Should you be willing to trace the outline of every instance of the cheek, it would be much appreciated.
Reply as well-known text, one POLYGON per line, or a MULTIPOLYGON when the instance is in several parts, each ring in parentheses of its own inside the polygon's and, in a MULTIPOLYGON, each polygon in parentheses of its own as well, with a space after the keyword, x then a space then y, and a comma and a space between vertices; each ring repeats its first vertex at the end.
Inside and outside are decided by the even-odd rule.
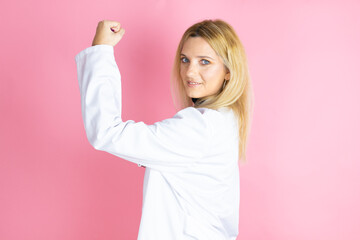
POLYGON ((183 67, 180 67, 180 72, 179 70, 181 79, 184 79, 185 75, 185 71, 183 67))
POLYGON ((222 68, 220 67, 212 67, 214 68, 209 68, 202 72, 202 75, 204 79, 208 82, 211 82, 213 84, 217 84, 217 82, 222 82, 222 81, 224 78, 224 72, 222 68))

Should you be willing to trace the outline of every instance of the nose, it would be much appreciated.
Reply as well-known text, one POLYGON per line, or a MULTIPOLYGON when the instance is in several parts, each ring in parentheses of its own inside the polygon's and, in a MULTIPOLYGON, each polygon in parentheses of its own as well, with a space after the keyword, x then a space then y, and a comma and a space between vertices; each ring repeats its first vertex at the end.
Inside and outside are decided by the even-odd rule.
POLYGON ((198 71, 197 67, 193 64, 189 64, 187 69, 186 72, 186 76, 189 78, 193 78, 197 76, 198 72, 198 71))

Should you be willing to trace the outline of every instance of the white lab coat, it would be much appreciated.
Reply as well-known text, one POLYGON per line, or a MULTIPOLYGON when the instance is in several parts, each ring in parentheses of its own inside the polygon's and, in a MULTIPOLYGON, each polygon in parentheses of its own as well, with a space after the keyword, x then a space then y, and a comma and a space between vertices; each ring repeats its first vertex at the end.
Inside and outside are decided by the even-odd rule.
POLYGON ((131 120, 123 122, 121 116, 122 110, 121 77, 115 59, 113 46, 108 45, 97 45, 86 48, 75 56, 81 99, 82 115, 88 140, 95 149, 105 151, 126 160, 146 167, 144 178, 142 213, 138 236, 138 240, 184 240, 188 239, 205 240, 234 240, 238 234, 238 226, 240 195, 238 158, 238 137, 237 122, 233 113, 229 108, 223 108, 216 110, 201 108, 188 107, 177 112, 173 117, 148 125, 143 122, 135 122, 131 120))

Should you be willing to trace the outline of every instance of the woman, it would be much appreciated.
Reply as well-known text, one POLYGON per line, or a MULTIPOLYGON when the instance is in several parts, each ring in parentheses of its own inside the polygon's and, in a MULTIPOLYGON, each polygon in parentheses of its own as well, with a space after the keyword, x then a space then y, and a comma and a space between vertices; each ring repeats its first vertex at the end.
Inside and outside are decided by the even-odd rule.
POLYGON ((146 168, 144 177, 142 214, 139 231, 138 239, 155 240, 191 239, 204 240, 236 239, 238 232, 239 206, 240 197, 238 160, 246 161, 245 152, 252 114, 252 93, 245 52, 233 28, 222 20, 205 20, 195 24, 185 31, 177 50, 173 70, 172 86, 174 102, 179 111, 171 118, 149 125, 131 120, 123 122, 121 115, 121 78, 114 56, 114 47, 121 39, 125 32, 119 22, 105 20, 98 23, 96 33, 91 46, 76 55, 79 85, 81 94, 82 114, 88 140, 95 149, 105 151, 146 168))

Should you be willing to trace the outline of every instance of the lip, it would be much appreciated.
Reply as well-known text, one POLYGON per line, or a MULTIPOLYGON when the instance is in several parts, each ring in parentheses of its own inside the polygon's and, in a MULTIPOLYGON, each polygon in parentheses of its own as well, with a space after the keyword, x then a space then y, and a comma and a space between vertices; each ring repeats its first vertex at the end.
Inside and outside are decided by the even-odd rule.
POLYGON ((196 87, 200 85, 201 85, 201 83, 189 81, 187 81, 187 86, 190 87, 196 87), (189 84, 191 83, 198 83, 196 84, 189 84))

